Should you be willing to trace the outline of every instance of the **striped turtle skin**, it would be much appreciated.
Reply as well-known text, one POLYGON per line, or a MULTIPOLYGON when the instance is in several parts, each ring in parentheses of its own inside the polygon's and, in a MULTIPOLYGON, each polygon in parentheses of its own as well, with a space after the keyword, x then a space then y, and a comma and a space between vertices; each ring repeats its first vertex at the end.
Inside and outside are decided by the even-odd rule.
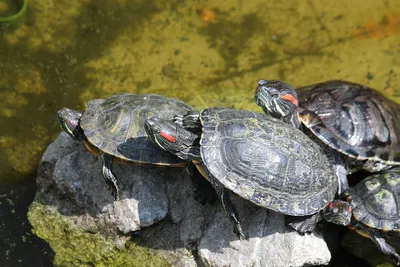
POLYGON ((393 231, 400 232, 400 209, 399 205, 400 201, 400 168, 395 168, 388 171, 370 176, 358 183, 356 186, 349 189, 348 193, 351 197, 351 205, 353 208, 353 215, 356 220, 370 227, 385 231, 393 231))
POLYGON ((299 113, 302 123, 308 128, 326 144, 332 148, 352 158, 359 160, 369 160, 378 164, 371 166, 370 171, 378 171, 385 168, 388 165, 400 165, 400 105, 390 100, 377 91, 359 84, 339 80, 337 81, 330 81, 296 89, 299 99, 299 113), (322 123, 313 124, 315 121, 318 121, 322 123))
POLYGON ((315 214, 326 206, 334 197, 338 187, 337 178, 321 148, 312 141, 301 131, 285 123, 270 116, 245 110, 238 110, 227 108, 208 108, 199 113, 203 128, 200 144, 200 151, 204 168, 228 189, 260 206, 288 215, 299 216, 315 214))
POLYGON ((144 129, 144 122, 146 119, 156 115, 161 118, 167 120, 172 120, 175 115, 183 115, 189 112, 195 112, 196 110, 183 102, 176 99, 166 97, 154 94, 141 94, 121 93, 112 96, 106 99, 98 99, 87 101, 87 108, 80 119, 80 124, 89 143, 100 150, 105 153, 126 161, 164 165, 182 165, 186 162, 156 146, 148 137, 144 129))

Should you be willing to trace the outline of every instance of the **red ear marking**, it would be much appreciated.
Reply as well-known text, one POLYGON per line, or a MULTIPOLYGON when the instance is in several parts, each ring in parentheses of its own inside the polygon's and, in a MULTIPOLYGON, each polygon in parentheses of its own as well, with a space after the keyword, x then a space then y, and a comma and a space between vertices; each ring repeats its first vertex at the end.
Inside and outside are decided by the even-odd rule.
POLYGON ((163 132, 162 132, 159 134, 170 142, 172 143, 175 142, 176 139, 173 137, 163 132))
POLYGON ((295 105, 298 106, 298 101, 293 95, 289 94, 284 94, 286 95, 282 95, 281 98, 285 100, 287 100, 291 102, 295 105))
POLYGON ((333 202, 330 202, 329 204, 329 208, 332 209, 333 209, 333 202))
POLYGON ((348 209, 349 214, 350 213, 352 212, 352 208, 350 206, 348 209))

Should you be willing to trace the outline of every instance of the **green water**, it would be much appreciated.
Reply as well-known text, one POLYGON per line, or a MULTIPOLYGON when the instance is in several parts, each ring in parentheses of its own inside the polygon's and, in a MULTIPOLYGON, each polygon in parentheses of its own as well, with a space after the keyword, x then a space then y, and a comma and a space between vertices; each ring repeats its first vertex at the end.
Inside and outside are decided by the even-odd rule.
MULTIPOLYGON (((124 90, 135 93, 158 93, 184 100, 198 108, 217 105, 258 110, 253 101, 253 93, 259 78, 280 79, 298 86, 334 79, 344 79, 368 85, 395 99, 400 96, 400 48, 400 1, 387 1, 321 1, 289 0, 285 1, 239 0, 215 1, 83 0, 79 1, 29 0, 27 11, 17 24, 0 28, 0 188, 3 194, 10 194, 10 188, 20 188, 22 184, 33 183, 40 158, 48 144, 52 142, 60 130, 55 118, 55 111, 65 106, 76 109, 84 109, 85 100, 105 97, 124 90)), ((15 10, 14 0, 0 0, 0 16, 11 15, 15 10)), ((0 227, 0 234, 11 230, 3 223, 0 227)))

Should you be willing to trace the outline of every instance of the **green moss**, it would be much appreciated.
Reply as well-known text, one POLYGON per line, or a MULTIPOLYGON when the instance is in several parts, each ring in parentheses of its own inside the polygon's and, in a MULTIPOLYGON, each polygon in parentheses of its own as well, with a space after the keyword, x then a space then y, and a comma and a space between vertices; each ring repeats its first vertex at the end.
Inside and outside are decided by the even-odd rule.
POLYGON ((150 266, 171 266, 166 260, 157 255, 155 251, 149 248, 143 248, 131 242, 127 242, 124 249, 120 249, 116 248, 113 242, 98 234, 89 233, 81 229, 74 225, 73 220, 69 217, 60 215, 57 211, 50 207, 33 201, 30 207, 28 217, 33 227, 33 233, 47 241, 55 253, 54 264, 57 266, 150 266))

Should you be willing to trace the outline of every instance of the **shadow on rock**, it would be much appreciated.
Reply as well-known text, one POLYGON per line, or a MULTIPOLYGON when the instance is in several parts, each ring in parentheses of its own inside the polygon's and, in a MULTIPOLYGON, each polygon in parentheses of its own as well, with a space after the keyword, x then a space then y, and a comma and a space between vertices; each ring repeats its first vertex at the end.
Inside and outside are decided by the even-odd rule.
POLYGON ((161 254, 172 266, 296 266, 326 264, 330 261, 330 253, 320 231, 302 236, 286 228, 283 215, 257 206, 231 193, 232 200, 238 211, 246 238, 242 242, 234 235, 232 226, 219 203, 202 205, 195 200, 193 183, 184 168, 156 167, 152 165, 129 164, 123 165, 114 164, 114 172, 117 177, 121 193, 121 201, 114 201, 101 174, 101 160, 93 155, 79 142, 73 141, 66 133, 61 133, 55 142, 49 146, 42 159, 37 176, 38 190, 34 201, 56 211, 64 218, 69 218, 71 223, 87 232, 98 233, 115 242, 121 249, 132 234, 132 242, 161 254))
POLYGON ((149 226, 165 217, 168 211, 168 200, 165 189, 164 177, 185 175, 184 169, 166 168, 155 168, 154 166, 134 164, 114 164, 113 170, 118 180, 121 193, 121 201, 115 201, 111 194, 107 189, 107 185, 104 180, 101 172, 102 166, 101 159, 90 153, 82 143, 74 141, 66 133, 61 133, 55 142, 51 144, 43 156, 39 167, 37 179, 38 190, 34 201, 55 208, 62 215, 73 217, 78 224, 88 231, 103 233, 107 236, 113 238, 138 230, 142 227, 149 226))

